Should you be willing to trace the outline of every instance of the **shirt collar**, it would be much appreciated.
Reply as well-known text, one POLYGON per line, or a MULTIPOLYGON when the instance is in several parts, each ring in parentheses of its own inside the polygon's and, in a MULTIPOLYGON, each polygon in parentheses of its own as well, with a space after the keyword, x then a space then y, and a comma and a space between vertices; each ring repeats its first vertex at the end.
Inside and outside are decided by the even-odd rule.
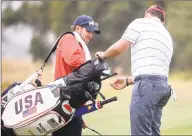
POLYGON ((155 21, 161 22, 161 20, 157 17, 151 17, 150 19, 154 20, 155 21))

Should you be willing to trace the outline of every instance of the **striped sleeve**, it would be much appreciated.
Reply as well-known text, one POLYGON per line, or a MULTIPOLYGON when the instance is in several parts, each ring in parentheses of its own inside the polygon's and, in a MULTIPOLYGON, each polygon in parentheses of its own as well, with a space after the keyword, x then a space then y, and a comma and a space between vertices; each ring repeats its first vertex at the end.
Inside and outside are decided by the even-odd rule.
POLYGON ((140 30, 138 24, 139 23, 134 23, 137 21, 135 20, 129 24, 124 33, 122 36, 122 39, 124 39, 129 41, 134 44, 135 44, 136 41, 140 34, 140 30))

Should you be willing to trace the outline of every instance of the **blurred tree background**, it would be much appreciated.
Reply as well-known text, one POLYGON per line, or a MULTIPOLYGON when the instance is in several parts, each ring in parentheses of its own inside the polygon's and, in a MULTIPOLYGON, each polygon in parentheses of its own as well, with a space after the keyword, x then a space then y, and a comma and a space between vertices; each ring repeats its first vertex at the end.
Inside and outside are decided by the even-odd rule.
MULTIPOLYGON (((119 1, 50 1, 23 1, 21 5, 17 10, 13 10, 11 5, 6 7, 2 12, 2 30, 6 28, 20 23, 28 25, 33 28, 33 37, 31 41, 29 52, 31 54, 34 61, 39 60, 44 60, 54 43, 49 41, 49 36, 50 34, 54 35, 56 41, 58 36, 67 31, 70 31, 70 27, 77 16, 84 14, 88 15, 93 17, 95 21, 99 23, 100 30, 102 31, 101 35, 96 35, 90 43, 89 48, 93 57, 95 52, 99 50, 103 51, 121 37, 124 31, 130 22, 139 17, 143 17, 145 10, 152 4, 161 4, 165 8, 166 12, 166 21, 165 25, 172 36, 174 44, 174 54, 172 60, 171 67, 171 71, 192 71, 192 56, 191 58, 192 50, 192 16, 191 12, 192 2, 188 1, 119 1)), ((116 67, 121 66, 126 74, 130 72, 130 50, 125 53, 114 59, 116 60, 108 60, 112 67, 116 67)), ((4 0, 2 4, 5 2, 4 0)))

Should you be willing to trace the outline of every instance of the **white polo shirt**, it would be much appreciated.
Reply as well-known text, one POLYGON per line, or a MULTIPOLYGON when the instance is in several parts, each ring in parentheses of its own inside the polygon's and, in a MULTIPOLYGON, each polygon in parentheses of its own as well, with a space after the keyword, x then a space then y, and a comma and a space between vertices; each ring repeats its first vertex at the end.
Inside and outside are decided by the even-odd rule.
POLYGON ((140 18, 135 20, 128 26, 123 35, 122 38, 123 39, 127 40, 133 43, 131 47, 131 72, 134 79, 136 76, 145 74, 152 75, 162 75, 168 77, 169 69, 170 64, 173 52, 173 44, 172 39, 169 33, 161 22, 158 18, 154 17, 155 18, 140 18))

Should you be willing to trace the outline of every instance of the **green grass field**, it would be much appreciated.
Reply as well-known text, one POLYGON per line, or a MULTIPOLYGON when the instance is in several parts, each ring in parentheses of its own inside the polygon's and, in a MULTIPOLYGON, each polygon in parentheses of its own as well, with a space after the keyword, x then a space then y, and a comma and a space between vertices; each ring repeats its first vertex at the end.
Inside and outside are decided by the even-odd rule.
MULTIPOLYGON (((102 109, 84 116, 84 120, 89 127, 95 129, 103 135, 130 135, 129 107, 131 96, 131 92, 132 86, 128 87, 122 90, 114 90, 111 86, 110 88, 109 82, 114 79, 109 79, 103 82, 103 86, 101 92, 108 98, 115 96, 118 96, 118 101, 111 103, 107 105, 102 109)), ((179 79, 171 79, 169 82, 175 90, 177 94, 177 101, 173 103, 172 97, 166 107, 164 108, 162 120, 162 124, 161 129, 162 135, 192 135, 192 80, 188 80, 186 81, 182 80, 178 78, 179 79)), ((3 59, 2 66, 2 88, 6 88, 8 84, 12 83, 14 81, 22 81, 40 67, 39 63, 31 65, 33 63, 26 61, 18 61, 13 65, 10 60, 3 59)), ((44 71, 43 80, 43 84, 45 84, 52 81, 53 78, 51 74, 51 66, 47 66, 44 71)), ((99 135, 87 129, 83 129, 83 135, 99 135)))

